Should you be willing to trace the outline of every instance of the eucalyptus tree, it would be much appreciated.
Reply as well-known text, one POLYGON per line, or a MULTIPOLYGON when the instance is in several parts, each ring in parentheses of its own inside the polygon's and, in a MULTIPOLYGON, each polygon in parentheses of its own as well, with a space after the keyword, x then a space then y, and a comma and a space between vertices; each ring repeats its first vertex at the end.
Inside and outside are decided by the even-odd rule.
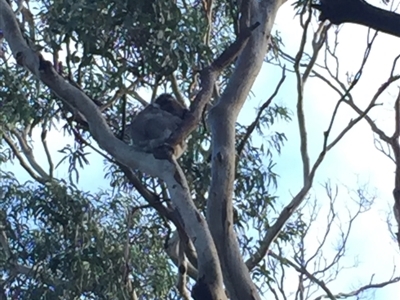
MULTIPOLYGON (((310 163, 303 109, 304 86, 316 61, 311 59, 303 74, 302 58, 308 27, 300 24, 306 28, 299 53, 293 63, 298 82, 297 114, 301 138, 302 188, 274 218, 276 199, 273 192, 278 178, 274 171, 273 153, 279 153, 286 138, 283 132, 267 131, 279 117, 289 122, 290 114, 286 108, 272 103, 287 75, 284 70, 275 91, 259 108, 252 123, 248 125, 237 123, 238 116, 268 55, 279 55, 289 60, 279 49, 280 39, 271 33, 275 17, 284 0, 214 1, 88 1, 0 1, 1 58, 0 107, 1 159, 3 163, 17 162, 31 178, 29 182, 20 183, 16 174, 2 171, 1 192, 0 260, 1 266, 0 297, 20 299, 175 299, 259 299, 269 289, 279 299, 273 287, 275 282, 285 298, 285 292, 281 285, 285 273, 279 273, 277 264, 268 264, 266 257, 271 257, 282 268, 289 266, 319 288, 332 300, 336 297, 325 284, 301 265, 272 250, 273 243, 301 241, 308 230, 308 223, 297 210, 307 197, 316 173, 326 154, 373 106, 369 107, 329 144, 330 129, 314 166, 310 163), (167 144, 173 146, 188 138, 188 150, 178 161, 167 153, 162 157, 141 151, 124 142, 125 129, 139 111, 163 92, 169 92, 191 110, 184 117, 182 127, 168 139, 167 144), (89 168, 103 160, 105 185, 101 191, 93 191, 90 186, 79 187, 83 168, 89 168), (60 129, 70 142, 60 149, 53 133, 60 129), (63 161, 68 164, 68 175, 64 178, 56 173, 63 161), (261 146, 251 142, 255 132, 266 136, 261 146), (55 159, 54 148, 64 155, 60 162, 55 159), (41 159, 38 150, 39 146, 43 149, 41 159), (254 228, 259 236, 255 241, 254 228)), ((329 27, 321 24, 312 41, 315 57, 324 44, 329 27)), ((298 14, 310 24, 312 16, 310 3, 297 3, 298 14)))

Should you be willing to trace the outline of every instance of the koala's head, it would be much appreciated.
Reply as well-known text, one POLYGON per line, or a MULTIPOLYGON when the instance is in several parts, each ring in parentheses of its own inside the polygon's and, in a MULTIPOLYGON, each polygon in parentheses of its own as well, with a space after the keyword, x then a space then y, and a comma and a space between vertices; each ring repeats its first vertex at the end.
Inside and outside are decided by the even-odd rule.
POLYGON ((180 118, 183 119, 185 115, 188 110, 184 105, 179 102, 170 94, 164 93, 166 94, 162 94, 156 98, 153 104, 153 105, 157 105, 160 109, 180 118))

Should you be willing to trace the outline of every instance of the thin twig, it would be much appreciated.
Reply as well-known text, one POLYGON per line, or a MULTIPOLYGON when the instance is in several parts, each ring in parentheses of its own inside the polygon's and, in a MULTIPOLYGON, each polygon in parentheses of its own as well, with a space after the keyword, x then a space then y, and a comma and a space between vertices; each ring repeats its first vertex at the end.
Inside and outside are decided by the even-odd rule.
POLYGON ((254 121, 247 127, 246 132, 244 136, 237 147, 237 152, 239 157, 240 157, 243 150, 251 135, 255 129, 261 118, 262 114, 266 108, 268 108, 270 104, 275 97, 278 93, 282 85, 286 78, 285 72, 286 70, 284 67, 282 70, 282 74, 281 78, 276 87, 273 93, 263 104, 259 109, 256 117, 254 121))
POLYGON ((29 146, 27 142, 26 137, 27 132, 29 132, 30 128, 31 127, 27 126, 26 125, 24 133, 19 132, 15 129, 10 130, 10 131, 17 139, 19 143, 21 149, 24 155, 33 169, 44 179, 48 180, 49 176, 37 162, 33 154, 33 150, 29 146))
POLYGON ((53 178, 54 166, 50 152, 48 147, 46 138, 47 134, 47 131, 44 127, 42 130, 41 136, 41 140, 46 156, 49 166, 49 177, 52 178, 53 178))
POLYGON ((13 153, 17 158, 20 164, 27 172, 33 179, 40 183, 44 184, 48 181, 40 176, 41 175, 36 174, 34 170, 27 164, 22 156, 19 151, 17 147, 12 140, 7 134, 4 134, 3 137, 6 142, 9 146, 13 152, 13 153))

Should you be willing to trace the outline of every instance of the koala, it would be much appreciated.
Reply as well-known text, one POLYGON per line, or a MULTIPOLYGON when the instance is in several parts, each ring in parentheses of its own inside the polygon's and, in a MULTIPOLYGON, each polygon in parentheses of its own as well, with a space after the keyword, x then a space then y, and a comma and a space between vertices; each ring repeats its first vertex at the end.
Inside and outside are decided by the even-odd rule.
MULTIPOLYGON (((188 110, 181 104, 170 94, 161 94, 154 102, 149 105, 137 115, 126 129, 127 138, 126 141, 131 145, 141 151, 150 153, 154 153, 154 150, 164 145, 166 140, 181 126, 184 116, 188 110)), ((174 158, 179 158, 186 149, 187 146, 185 141, 183 141, 175 146, 173 150, 174 158)))

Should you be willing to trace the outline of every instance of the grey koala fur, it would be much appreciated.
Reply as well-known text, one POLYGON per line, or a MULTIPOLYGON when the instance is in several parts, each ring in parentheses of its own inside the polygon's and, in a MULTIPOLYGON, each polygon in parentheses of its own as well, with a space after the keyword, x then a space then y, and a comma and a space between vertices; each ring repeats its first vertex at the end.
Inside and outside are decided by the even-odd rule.
MULTIPOLYGON (((144 152, 153 153, 155 149, 164 145, 166 141, 182 124, 184 116, 188 110, 181 104, 170 94, 162 94, 151 104, 149 105, 137 115, 126 129, 128 143, 139 150, 144 152)), ((176 158, 180 157, 186 149, 187 145, 185 141, 183 141, 174 147, 173 151, 176 158)))

